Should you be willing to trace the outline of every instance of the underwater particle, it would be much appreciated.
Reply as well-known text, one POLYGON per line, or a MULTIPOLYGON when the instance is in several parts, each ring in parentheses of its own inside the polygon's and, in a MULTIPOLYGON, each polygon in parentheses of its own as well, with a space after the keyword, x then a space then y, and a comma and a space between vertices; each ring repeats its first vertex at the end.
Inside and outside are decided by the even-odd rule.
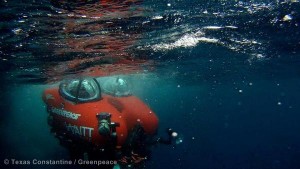
POLYGON ((203 13, 203 14, 207 14, 208 12, 206 9, 203 13))
POLYGON ((293 19, 291 15, 289 14, 287 15, 285 15, 282 19, 282 21, 291 21, 293 19))
POLYGON ((169 3, 166 5, 169 7, 172 5, 169 3))
POLYGON ((177 136, 172 138, 175 138, 175 143, 177 144, 181 144, 183 141, 183 136, 180 134, 179 134, 176 132, 173 132, 172 135, 173 136, 173 133, 177 133, 175 134, 174 135, 175 135, 177 136))
POLYGON ((161 16, 155 16, 151 18, 154 20, 159 20, 164 18, 161 16))
POLYGON ((178 138, 177 140, 176 138, 176 142, 175 140, 176 144, 180 144, 184 141, 183 140, 182 138, 178 138))
POLYGON ((233 26, 225 26, 225 28, 236 29, 239 27, 233 26))
POLYGON ((11 31, 16 35, 20 35, 23 31, 23 30, 19 28, 16 28, 11 31))
POLYGON ((252 86, 254 84, 251 82, 250 81, 249 86, 252 86))
POLYGON ((256 56, 259 60, 260 59, 265 57, 261 54, 257 54, 256 56))
POLYGON ((16 48, 22 47, 24 45, 20 44, 15 45, 16 48))
POLYGON ((240 89, 239 92, 240 93, 244 92, 240 89))
POLYGON ((283 104, 280 102, 278 102, 277 105, 279 105, 279 106, 283 104))
POLYGON ((172 134, 172 138, 173 136, 174 138, 178 136, 178 133, 176 132, 172 132, 171 136, 172 134))
POLYGON ((192 137, 192 140, 195 140, 195 137, 192 137))
MULTIPOLYGON (((145 23, 150 23, 150 21, 145 21, 141 23, 143 24, 141 25, 147 24, 145 23)), ((157 57, 160 59, 161 57, 162 56, 157 57)), ((140 45, 138 48, 141 49, 140 45)))
POLYGON ((204 27, 203 28, 203 29, 216 30, 222 29, 224 27, 218 26, 206 26, 204 27))
POLYGON ((178 85, 176 86, 179 88, 182 86, 178 85))

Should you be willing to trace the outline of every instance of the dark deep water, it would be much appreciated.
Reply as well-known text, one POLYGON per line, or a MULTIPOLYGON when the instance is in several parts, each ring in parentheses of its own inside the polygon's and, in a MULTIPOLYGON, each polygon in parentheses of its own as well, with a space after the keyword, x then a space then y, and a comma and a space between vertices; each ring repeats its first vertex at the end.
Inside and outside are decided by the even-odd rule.
POLYGON ((123 75, 129 79, 133 87, 133 93, 150 106, 160 119, 160 134, 164 134, 164 128, 171 127, 176 129, 183 139, 183 143, 172 146, 159 146, 153 148, 152 157, 144 168, 157 169, 163 168, 188 169, 200 168, 208 169, 300 169, 300 113, 300 13, 300 3, 296 1, 274 1, 270 0, 245 2, 241 1, 202 1, 198 0, 186 1, 148 0, 116 6, 121 3, 116 1, 106 8, 92 4, 84 6, 66 8, 52 4, 48 0, 36 1, 31 0, 9 1, 1 0, 0 5, 0 68, 3 81, 0 85, 1 111, 0 121, 1 143, 0 164, 6 168, 73 168, 76 166, 51 166, 3 165, 3 159, 31 160, 36 159, 68 159, 68 152, 49 131, 45 106, 41 98, 43 90, 57 85, 63 78, 80 75, 94 75, 100 79, 104 76, 123 75))

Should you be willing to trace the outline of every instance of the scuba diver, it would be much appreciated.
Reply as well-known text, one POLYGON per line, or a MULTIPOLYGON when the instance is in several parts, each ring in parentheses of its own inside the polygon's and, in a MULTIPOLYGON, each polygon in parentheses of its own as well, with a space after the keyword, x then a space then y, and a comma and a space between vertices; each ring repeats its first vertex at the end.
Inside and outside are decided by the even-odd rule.
POLYGON ((51 88, 46 90, 43 94, 43 99, 47 106, 48 117, 48 121, 52 131, 59 140, 61 144, 69 149, 71 158, 75 159, 94 160, 113 160, 116 162, 107 164, 100 168, 110 168, 117 167, 121 168, 142 166, 150 156, 150 147, 157 144, 172 144, 173 140, 178 134, 171 129, 167 129, 168 138, 156 137, 158 126, 158 119, 155 113, 144 103, 139 99, 131 94, 130 88, 126 80, 119 78, 111 78, 105 82, 101 88, 99 82, 94 78, 87 77, 81 78, 66 80, 61 83, 58 88, 51 88))

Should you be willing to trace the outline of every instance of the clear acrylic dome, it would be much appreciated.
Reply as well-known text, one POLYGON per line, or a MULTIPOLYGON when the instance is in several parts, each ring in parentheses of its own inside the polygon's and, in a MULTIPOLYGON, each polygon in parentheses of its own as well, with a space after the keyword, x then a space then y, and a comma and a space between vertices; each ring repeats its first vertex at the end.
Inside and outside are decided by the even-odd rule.
POLYGON ((89 78, 83 78, 79 79, 76 79, 66 80, 61 83, 59 89, 61 96, 68 100, 75 102, 86 102, 98 100, 101 98, 101 92, 99 83, 95 80, 97 79, 89 78))

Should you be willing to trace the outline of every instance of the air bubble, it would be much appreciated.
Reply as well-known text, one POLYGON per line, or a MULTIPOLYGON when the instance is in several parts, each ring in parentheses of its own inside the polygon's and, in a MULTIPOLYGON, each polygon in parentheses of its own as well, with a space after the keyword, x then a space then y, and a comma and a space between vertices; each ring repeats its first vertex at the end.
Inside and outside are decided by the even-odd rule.
POLYGON ((286 15, 281 19, 284 21, 291 21, 293 19, 291 15, 286 15))

